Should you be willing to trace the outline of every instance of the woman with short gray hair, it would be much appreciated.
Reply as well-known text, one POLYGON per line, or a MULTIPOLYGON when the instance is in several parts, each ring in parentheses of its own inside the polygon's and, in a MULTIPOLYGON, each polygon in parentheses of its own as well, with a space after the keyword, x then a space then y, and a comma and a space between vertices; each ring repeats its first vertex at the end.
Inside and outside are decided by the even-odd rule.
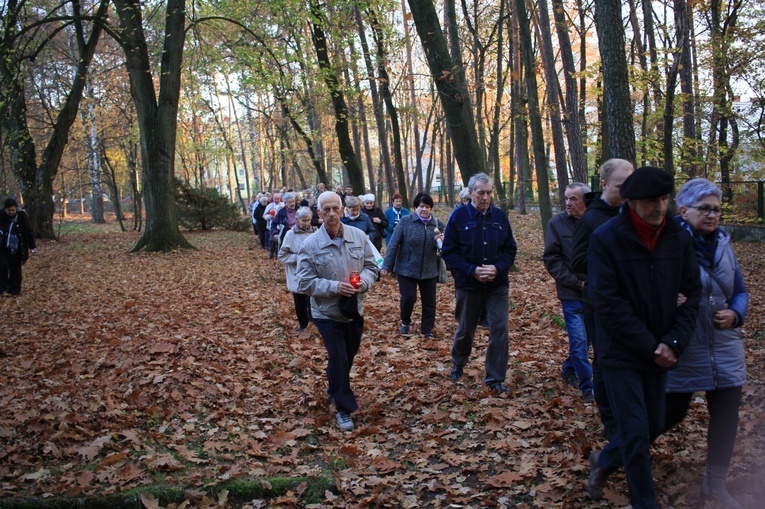
POLYGON ((372 221, 368 215, 361 211, 361 201, 356 196, 348 195, 345 200, 345 212, 341 220, 343 224, 355 227, 363 231, 373 243, 376 236, 376 230, 372 221))
POLYGON ((302 333, 307 327, 311 320, 310 303, 310 296, 298 292, 298 281, 296 276, 297 268, 297 256, 301 243, 316 230, 310 225, 313 213, 309 207, 302 207, 296 211, 296 223, 285 235, 278 253, 278 260, 285 264, 287 291, 292 291, 296 314, 299 324, 299 332, 302 333))
POLYGON ((730 235, 718 227, 722 212, 721 204, 722 191, 707 179, 698 178, 686 182, 676 196, 679 214, 676 219, 692 236, 700 271, 702 294, 696 326, 692 338, 673 370, 667 371, 666 430, 670 429, 685 417, 694 393, 704 390, 709 414, 706 472, 701 485, 702 495, 717 499, 726 509, 742 509, 741 505, 728 493, 725 483, 732 456, 737 433, 742 389, 747 380, 744 348, 741 329, 747 313, 749 298, 731 242, 730 235))

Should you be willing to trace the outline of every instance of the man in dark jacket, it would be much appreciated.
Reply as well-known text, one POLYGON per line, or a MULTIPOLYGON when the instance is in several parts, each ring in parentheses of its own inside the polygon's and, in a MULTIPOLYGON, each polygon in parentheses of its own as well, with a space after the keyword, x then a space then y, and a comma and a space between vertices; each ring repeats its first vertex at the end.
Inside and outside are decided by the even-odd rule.
POLYGON ((562 366, 562 378, 570 385, 579 389, 586 404, 594 402, 592 379, 592 368, 589 361, 588 350, 588 335, 592 333, 587 330, 582 303, 585 280, 571 269, 571 259, 572 239, 575 226, 586 210, 584 194, 590 192, 590 188, 584 184, 579 182, 568 185, 565 191, 566 205, 565 209, 548 221, 543 258, 545 267, 556 282, 556 291, 562 307, 568 338, 568 356, 562 366))
MULTIPOLYGON (((587 193, 585 197, 588 207, 581 219, 576 223, 573 236, 571 254, 571 267, 581 280, 587 281, 587 254, 591 235, 600 226, 617 215, 620 207, 624 200, 620 193, 621 187, 626 178, 630 176, 634 170, 632 163, 623 159, 611 159, 602 164, 599 170, 602 193, 587 193)), ((616 421, 611 411, 598 359, 597 345, 593 344, 593 374, 592 378, 594 395, 604 429, 604 434, 608 440, 612 437, 616 429, 616 421)), ((582 306, 588 330, 594 330, 594 312, 587 297, 586 286, 583 292, 582 306)))
POLYGON ((509 346, 508 331, 509 285, 508 271, 513 264, 517 251, 517 247, 506 213, 490 204, 494 185, 490 177, 482 172, 471 176, 468 186, 471 190, 471 201, 468 205, 455 210, 448 221, 443 243, 442 257, 451 271, 455 280, 456 300, 455 313, 458 323, 452 349, 452 369, 450 378, 456 382, 463 374, 463 369, 471 354, 475 331, 484 310, 488 320, 489 336, 485 364, 486 373, 485 382, 490 389, 500 393, 509 392, 503 384, 506 376, 509 346))
POLYGON ((28 217, 25 211, 18 208, 16 200, 12 198, 5 199, 3 210, 0 214, 0 294, 7 292, 12 295, 19 295, 21 290, 22 274, 22 266, 26 261, 31 253, 35 253, 36 245, 34 235, 29 223, 28 217))
POLYGON ((673 177, 657 167, 644 167, 635 171, 622 185, 621 194, 626 200, 619 215, 596 230, 591 237, 588 258, 588 284, 596 322, 595 340, 610 402, 617 421, 617 435, 601 450, 591 452, 588 492, 592 500, 601 500, 608 477, 622 465, 625 469, 632 509, 658 509, 649 450, 651 441, 663 431, 666 370, 674 366, 692 336, 698 311, 701 289, 697 263, 690 236, 674 221, 667 217, 668 202, 674 187, 673 177), (679 293, 687 296, 687 300, 678 306, 679 293))

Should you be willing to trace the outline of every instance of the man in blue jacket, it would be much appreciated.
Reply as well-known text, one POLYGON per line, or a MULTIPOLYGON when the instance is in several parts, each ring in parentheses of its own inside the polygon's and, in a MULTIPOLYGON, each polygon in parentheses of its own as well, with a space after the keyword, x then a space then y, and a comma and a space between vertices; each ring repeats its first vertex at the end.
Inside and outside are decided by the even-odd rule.
POLYGON ((611 407, 617 422, 617 433, 603 449, 590 454, 590 475, 587 488, 591 499, 601 500, 608 476, 624 465, 632 509, 658 509, 649 448, 652 441, 664 429, 664 407, 667 369, 673 368, 692 336, 698 312, 701 290, 698 267, 690 236, 674 221, 667 216, 669 198, 674 189, 673 176, 658 168, 644 167, 637 170, 624 181, 620 193, 626 200, 619 214, 595 230, 591 237, 588 255, 588 285, 596 322, 595 340, 611 407), (687 296, 687 300, 678 306, 679 293, 687 296))
POLYGON ((455 210, 448 221, 443 242, 442 257, 451 271, 455 281, 456 297, 455 313, 458 323, 453 342, 451 379, 457 381, 462 377, 464 368, 470 357, 476 328, 484 310, 488 319, 489 336, 485 365, 486 375, 484 382, 490 389, 499 393, 509 392, 503 384, 506 376, 509 345, 508 320, 509 298, 509 268, 513 265, 517 251, 517 246, 506 213, 500 209, 490 205, 494 186, 492 179, 483 172, 472 176, 468 185, 471 192, 471 201, 468 205, 455 210))

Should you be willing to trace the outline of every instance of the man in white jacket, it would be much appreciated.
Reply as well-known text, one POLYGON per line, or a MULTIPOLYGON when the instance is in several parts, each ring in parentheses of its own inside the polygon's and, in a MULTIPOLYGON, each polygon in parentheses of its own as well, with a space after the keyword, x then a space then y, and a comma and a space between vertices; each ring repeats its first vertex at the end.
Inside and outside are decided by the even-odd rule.
POLYGON ((322 226, 302 243, 299 250, 297 271, 298 291, 311 296, 311 313, 314 323, 322 336, 328 355, 327 375, 328 379, 327 393, 337 408, 336 419, 341 429, 346 432, 355 429, 351 414, 359 407, 350 385, 350 373, 354 358, 360 346, 363 329, 363 297, 376 281, 378 271, 372 247, 365 233, 356 228, 344 226, 340 220, 343 214, 343 207, 339 196, 332 192, 324 192, 318 198, 318 213, 323 221, 322 226))

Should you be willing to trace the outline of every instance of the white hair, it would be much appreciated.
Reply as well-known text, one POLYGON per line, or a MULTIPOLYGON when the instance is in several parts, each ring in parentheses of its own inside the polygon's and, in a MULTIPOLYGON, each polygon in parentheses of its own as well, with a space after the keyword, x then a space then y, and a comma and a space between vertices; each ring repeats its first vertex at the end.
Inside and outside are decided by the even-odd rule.
POLYGON ((336 192, 332 191, 325 191, 318 196, 317 201, 317 206, 320 211, 323 206, 324 202, 325 202, 329 199, 336 200, 342 204, 339 196, 336 192))

